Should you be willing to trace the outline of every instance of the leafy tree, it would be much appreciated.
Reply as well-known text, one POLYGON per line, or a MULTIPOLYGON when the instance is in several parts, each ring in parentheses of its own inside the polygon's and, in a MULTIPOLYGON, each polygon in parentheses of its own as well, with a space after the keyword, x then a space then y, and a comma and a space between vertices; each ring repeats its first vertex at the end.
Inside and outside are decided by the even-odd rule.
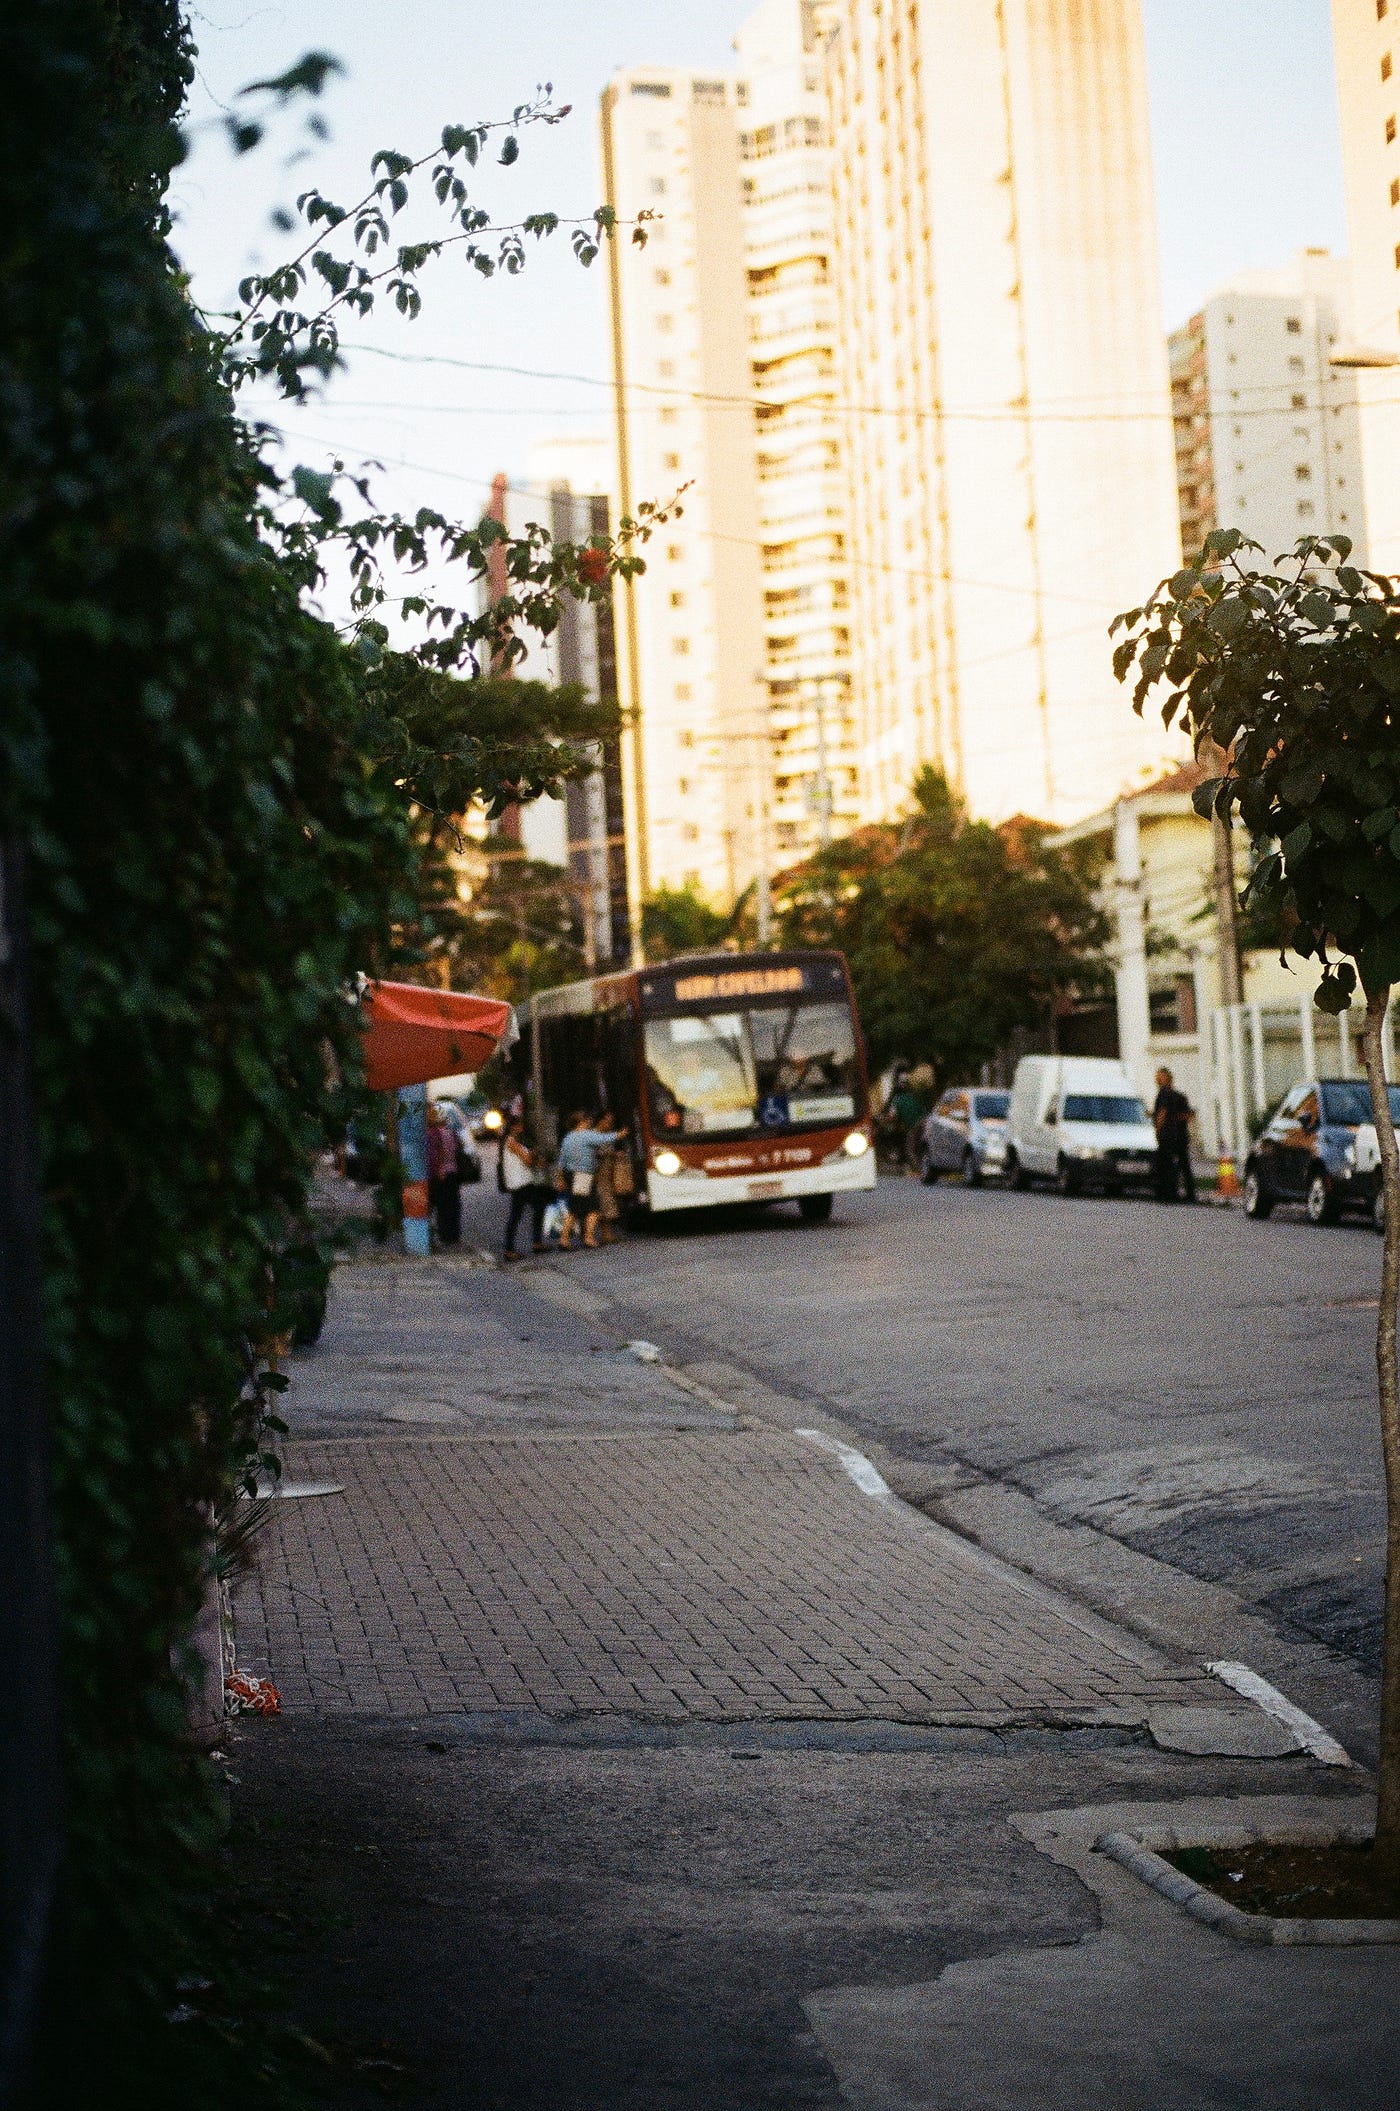
POLYGON ((1187 726, 1200 750, 1210 742, 1226 756, 1223 771, 1195 794, 1198 811, 1228 817, 1236 807, 1261 849, 1248 889, 1250 902, 1283 919, 1288 949, 1322 967, 1316 1005, 1330 1014, 1348 1010, 1359 985, 1366 1006, 1362 1042, 1383 1171, 1386 1219, 1376 1357, 1388 1504, 1387 1555, 1377 1850, 1400 1866, 1400 1389, 1397 1385, 1397 1295, 1400 1291, 1400 1162, 1384 1072, 1382 1027, 1393 984, 1400 978, 1400 590, 1395 581, 1351 567, 1346 537, 1304 540, 1270 572, 1253 568, 1262 548, 1232 530, 1211 534, 1197 562, 1163 582, 1145 605, 1116 619, 1115 673, 1134 682, 1134 708, 1140 712, 1162 692, 1162 720, 1187 726))
POLYGON ((732 941, 743 920, 749 897, 745 894, 730 912, 719 910, 708 901, 698 887, 689 884, 679 888, 661 886, 642 903, 641 932, 645 959, 658 962, 682 953, 720 949, 732 941))
POLYGON ((834 844, 778 883, 775 905, 786 944, 836 947, 846 953, 872 1058, 880 1065, 897 1056, 929 1059, 942 1079, 973 1076, 1017 1031, 1042 1024, 1057 997, 1099 986, 1107 927, 1078 858, 1045 849, 1047 830, 1028 822, 1011 831, 972 820, 941 774, 926 767, 912 786, 912 811, 902 823, 870 826, 834 844))

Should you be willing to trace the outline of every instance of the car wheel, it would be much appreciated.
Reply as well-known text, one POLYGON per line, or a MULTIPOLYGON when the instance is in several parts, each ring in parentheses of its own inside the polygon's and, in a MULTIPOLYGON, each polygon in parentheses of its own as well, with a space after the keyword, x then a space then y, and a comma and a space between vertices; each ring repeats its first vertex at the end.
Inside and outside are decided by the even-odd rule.
POLYGON ((1081 1187, 1081 1173, 1079 1168, 1062 1156, 1058 1161, 1056 1179, 1057 1188, 1060 1194, 1067 1196, 1078 1195, 1081 1187))
POLYGON ((920 1171, 920 1177, 925 1185, 933 1185, 937 1182, 939 1170, 933 1160, 926 1144, 921 1152, 920 1171))
POLYGON ((1030 1188, 1030 1179, 1022 1165, 1015 1150, 1007 1152, 1005 1163, 1005 1182, 1013 1191, 1024 1192, 1030 1188))
POLYGON ((974 1188, 982 1184, 982 1170, 974 1150, 970 1147, 964 1151, 961 1166, 961 1178, 964 1186, 974 1188))
POLYGON ((1262 1184, 1257 1168, 1249 1167, 1246 1172, 1243 1188, 1243 1199, 1245 1215, 1256 1220, 1264 1220, 1272 1214, 1273 1199, 1262 1184))
POLYGON ((1327 1175, 1321 1167, 1316 1167, 1310 1176, 1305 1199, 1305 1210, 1309 1222, 1318 1225, 1327 1225, 1336 1221, 1338 1210, 1327 1175))
POLYGON ((800 1196, 799 1201, 799 1209, 802 1219, 809 1223, 824 1223, 832 1216, 833 1196, 829 1193, 800 1196))
POLYGON ((1377 1234, 1383 1235, 1385 1230, 1386 1215, 1385 1206, 1385 1196, 1383 1187, 1378 1187, 1372 1203, 1372 1218, 1373 1226, 1377 1234))

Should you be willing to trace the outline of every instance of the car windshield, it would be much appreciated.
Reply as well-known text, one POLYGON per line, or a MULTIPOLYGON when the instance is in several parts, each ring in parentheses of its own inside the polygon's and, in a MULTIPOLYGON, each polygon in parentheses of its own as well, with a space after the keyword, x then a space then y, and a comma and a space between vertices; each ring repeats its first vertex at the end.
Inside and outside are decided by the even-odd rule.
POLYGON ((1134 1097, 1093 1094, 1072 1094, 1065 1096, 1062 1107, 1062 1119, 1071 1122, 1123 1125, 1144 1125, 1148 1120, 1141 1100, 1134 1097))
MULTIPOLYGON (((1373 1120, 1369 1086, 1364 1080, 1325 1083, 1322 1088, 1324 1121, 1329 1125, 1355 1127, 1373 1120)), ((1400 1085, 1390 1085, 1389 1096, 1393 1116, 1400 1121, 1400 1085)))
POLYGON ((857 1062, 853 1021, 848 1007, 840 1002, 727 1010, 646 1021, 645 1049, 652 1122, 655 1132, 689 1134, 853 1119, 857 1111, 857 1062))
POLYGON ((981 1091, 974 1095, 975 1112, 978 1118, 984 1120, 1004 1120, 1008 1115, 1010 1093, 1003 1091, 981 1091))

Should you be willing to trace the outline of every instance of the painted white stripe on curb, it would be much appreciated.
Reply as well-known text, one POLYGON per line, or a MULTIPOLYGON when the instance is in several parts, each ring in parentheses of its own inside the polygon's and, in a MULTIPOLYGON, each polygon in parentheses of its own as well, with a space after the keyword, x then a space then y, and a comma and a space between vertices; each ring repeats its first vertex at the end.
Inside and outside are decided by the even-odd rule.
POLYGON ((1227 1661, 1211 1661, 1204 1668, 1234 1690, 1255 1703, 1264 1712, 1292 1732, 1307 1751, 1322 1764, 1348 1766, 1353 1764, 1345 1750, 1321 1725, 1290 1701, 1264 1678, 1242 1663, 1227 1661))
POLYGON ((845 1472, 864 1493, 877 1499, 891 1499, 893 1492, 870 1460, 857 1450, 819 1431, 812 1429, 796 1429, 793 1435, 815 1444, 835 1457, 845 1472))

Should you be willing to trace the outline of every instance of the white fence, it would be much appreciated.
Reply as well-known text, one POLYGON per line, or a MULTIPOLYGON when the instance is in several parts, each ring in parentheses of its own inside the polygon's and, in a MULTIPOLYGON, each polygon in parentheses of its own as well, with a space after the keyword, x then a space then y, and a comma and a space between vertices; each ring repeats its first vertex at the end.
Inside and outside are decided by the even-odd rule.
MULTIPOLYGON (((1351 1077, 1364 1075, 1359 1046, 1359 1015, 1329 1017, 1315 1010, 1309 990, 1294 1003, 1250 1003, 1218 1008, 1206 1015, 1199 1045, 1206 1104, 1198 1109, 1199 1142, 1208 1152, 1243 1156, 1263 1114, 1296 1082, 1321 1076, 1351 1077)), ((1385 1020, 1384 1045, 1387 1076, 1395 1077, 1394 1006, 1385 1020)))

